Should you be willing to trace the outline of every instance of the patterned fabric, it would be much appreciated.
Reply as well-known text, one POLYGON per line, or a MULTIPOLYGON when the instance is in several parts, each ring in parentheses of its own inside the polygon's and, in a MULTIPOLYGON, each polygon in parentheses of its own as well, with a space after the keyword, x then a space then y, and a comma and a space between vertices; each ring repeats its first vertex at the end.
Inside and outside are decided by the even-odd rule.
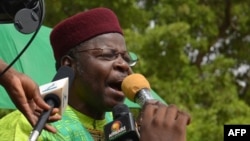
MULTIPOLYGON (((93 119, 82 114, 70 107, 68 107, 65 112, 61 120, 57 122, 53 123, 53 126, 57 128, 57 133, 55 134, 51 133, 47 131, 42 132, 41 136, 43 141, 90 141, 94 141, 96 137, 97 136, 93 136, 92 138, 92 135, 87 128, 90 129, 94 129, 94 126, 91 126, 93 119), (86 125, 87 127, 85 128, 84 126, 86 125)), ((99 133, 103 133, 103 127, 106 123, 110 122, 112 118, 111 115, 112 114, 106 114, 107 119, 103 120, 97 121, 95 125, 98 128, 96 128, 99 133)), ((103 135, 101 140, 104 140, 104 136, 103 135)), ((98 138, 97 138, 98 140, 100 139, 98 138)))
MULTIPOLYGON (((44 129, 38 139, 38 141, 100 141, 104 140, 103 131, 103 125, 111 121, 112 121, 112 115, 110 112, 106 114, 106 119, 104 120, 94 120, 78 112, 75 113, 75 110, 68 106, 62 117, 62 120, 52 123, 54 127, 58 128, 57 129, 57 133, 55 134, 49 132, 45 130, 44 129), (84 127, 86 124, 86 128, 84 127)), ((24 116, 18 111, 14 111, 1 119, 0 122, 0 128, 1 126, 0 135, 0 140, 3 141, 24 141, 28 140, 31 130, 32 132, 32 128, 31 126, 24 116)))
POLYGON ((2 118, 1 117, 0 124, 1 129, 0 132, 0 140, 3 141, 27 141, 29 137, 31 130, 32 132, 32 127, 23 115, 22 113, 17 110, 9 114, 2 118))
POLYGON ((85 115, 84 115, 77 111, 72 108, 73 111, 77 116, 82 125, 85 127, 92 136, 95 141, 104 141, 104 134, 103 129, 105 125, 106 123, 107 125, 107 123, 112 121, 112 114, 111 112, 107 112, 106 114, 106 118, 103 120, 96 120, 85 115))

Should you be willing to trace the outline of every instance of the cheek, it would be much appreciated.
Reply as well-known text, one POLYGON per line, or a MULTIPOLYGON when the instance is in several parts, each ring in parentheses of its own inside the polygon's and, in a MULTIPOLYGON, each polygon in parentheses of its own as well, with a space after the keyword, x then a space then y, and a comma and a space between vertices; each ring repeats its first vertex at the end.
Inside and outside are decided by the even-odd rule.
POLYGON ((87 83, 93 83, 95 84, 100 82, 104 83, 110 73, 112 69, 112 64, 108 63, 98 63, 98 61, 89 59, 88 61, 81 63, 79 62, 77 65, 77 71, 82 78, 86 80, 87 83), (88 63, 89 62, 91 63, 88 63))

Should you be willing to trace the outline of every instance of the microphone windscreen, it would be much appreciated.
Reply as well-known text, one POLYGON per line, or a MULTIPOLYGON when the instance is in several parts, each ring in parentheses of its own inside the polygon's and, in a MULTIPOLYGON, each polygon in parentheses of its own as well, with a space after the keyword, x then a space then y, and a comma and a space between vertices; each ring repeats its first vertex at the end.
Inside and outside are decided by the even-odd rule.
POLYGON ((135 96, 139 90, 140 91, 142 89, 147 88, 145 89, 150 89, 150 85, 146 78, 142 75, 137 73, 133 74, 132 74, 126 77, 123 81, 121 86, 122 90, 125 95, 129 100, 134 101, 135 96))
POLYGON ((70 87, 72 83, 74 78, 74 73, 73 69, 67 66, 61 66, 58 70, 56 74, 52 80, 52 82, 55 81, 68 77, 69 85, 70 87))
MULTIPOLYGON (((59 97, 60 103, 59 110, 59 114, 62 115, 66 108, 68 103, 68 97, 69 91, 74 79, 75 74, 74 73, 73 69, 67 66, 63 66, 59 68, 52 81, 52 82, 43 85, 39 87, 40 93, 41 93, 43 98, 45 99, 47 95, 55 95, 59 97)), ((55 97, 50 97, 52 101, 53 100, 56 104, 57 101, 55 100, 58 100, 53 98, 55 97)))
POLYGON ((113 116, 113 120, 114 119, 120 118, 119 117, 129 113, 130 112, 128 106, 122 103, 123 104, 117 104, 117 105, 113 107, 112 112, 113 116))
POLYGON ((54 94, 49 94, 45 96, 44 99, 45 102, 51 106, 58 108, 60 107, 61 103, 61 101, 58 95, 54 94), (51 103, 51 101, 53 105, 50 105, 51 103))

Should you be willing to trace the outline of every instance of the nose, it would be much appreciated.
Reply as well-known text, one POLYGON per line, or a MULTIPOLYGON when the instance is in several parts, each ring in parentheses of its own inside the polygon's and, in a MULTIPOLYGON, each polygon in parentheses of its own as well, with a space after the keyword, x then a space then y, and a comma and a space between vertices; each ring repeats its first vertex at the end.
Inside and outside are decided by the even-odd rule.
POLYGON ((131 69, 128 63, 123 59, 121 55, 117 55, 119 56, 115 59, 113 64, 115 69, 122 71, 127 71, 131 70, 131 69))

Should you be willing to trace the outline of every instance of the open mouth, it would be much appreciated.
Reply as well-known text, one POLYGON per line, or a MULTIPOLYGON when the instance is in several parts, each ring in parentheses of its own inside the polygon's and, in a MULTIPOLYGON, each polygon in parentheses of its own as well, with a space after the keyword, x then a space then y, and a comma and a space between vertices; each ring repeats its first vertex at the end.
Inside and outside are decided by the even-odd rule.
POLYGON ((109 86, 113 89, 117 90, 118 91, 122 91, 121 86, 121 82, 116 82, 118 83, 110 83, 109 86))
POLYGON ((120 102, 124 100, 125 96, 122 91, 121 87, 122 81, 114 81, 110 83, 109 82, 109 86, 112 90, 113 96, 112 97, 116 100, 114 101, 120 102))

